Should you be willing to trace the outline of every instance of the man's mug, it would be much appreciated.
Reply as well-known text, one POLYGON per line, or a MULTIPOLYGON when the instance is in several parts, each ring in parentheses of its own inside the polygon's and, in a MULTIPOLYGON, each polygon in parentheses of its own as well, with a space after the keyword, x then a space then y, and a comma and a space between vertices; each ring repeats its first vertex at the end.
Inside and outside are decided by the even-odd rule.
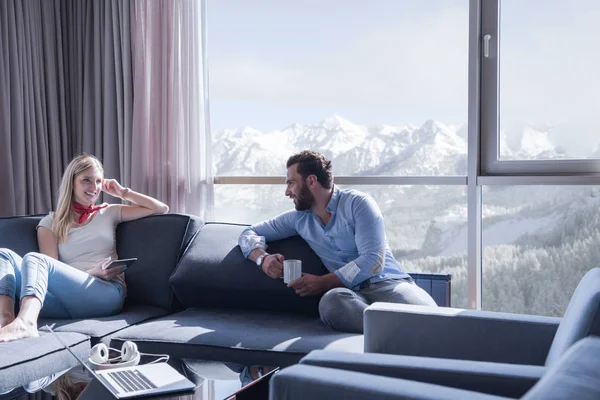
POLYGON ((283 275, 284 283, 289 283, 301 277, 302 271, 302 260, 297 260, 292 259, 290 260, 284 260, 283 265, 283 275))

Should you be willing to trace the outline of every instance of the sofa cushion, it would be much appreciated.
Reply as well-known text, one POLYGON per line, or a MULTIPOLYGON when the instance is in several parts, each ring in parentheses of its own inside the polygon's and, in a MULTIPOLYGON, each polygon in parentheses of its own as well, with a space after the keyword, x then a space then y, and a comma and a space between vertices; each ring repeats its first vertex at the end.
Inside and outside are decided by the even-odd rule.
POLYGON ((589 336, 577 342, 568 349, 557 362, 553 363, 539 382, 524 396, 522 400, 567 399, 589 400, 600 399, 600 338, 589 336))
POLYGON ((339 369, 321 367, 301 364, 283 370, 274 375, 270 382, 269 393, 271 399, 301 400, 310 399, 345 400, 361 400, 366 399, 389 400, 425 400, 429 399, 444 400, 510 400, 509 398, 491 395, 426 383, 339 369))
POLYGON ((61 320, 57 319, 47 319, 43 318, 38 321, 38 326, 42 327, 49 324, 55 332, 75 332, 90 336, 91 345, 94 345, 101 341, 109 341, 108 336, 120 330, 129 326, 141 323, 148 320, 166 315, 167 313, 164 309, 156 307, 141 305, 125 305, 121 312, 116 315, 108 317, 88 319, 61 320))
POLYGON ((569 304, 557 331, 546 359, 546 365, 548 366, 557 361, 562 355, 572 344, 589 335, 600 335, 600 266, 590 270, 583 276, 570 300, 569 304))
POLYGON ((152 216, 119 224, 117 230, 117 251, 120 258, 138 258, 137 262, 132 265, 125 273, 128 293, 126 304, 143 304, 157 307, 167 310, 171 310, 173 295, 169 282, 169 278, 178 262, 180 256, 187 247, 192 238, 201 225, 200 221, 197 217, 181 214, 165 214, 152 216))
MULTIPOLYGON (((182 258, 171 279, 174 292, 184 306, 209 307, 295 312, 314 316, 318 315, 318 303, 321 296, 307 297, 300 297, 281 280, 273 280, 259 270, 253 262, 245 258, 237 244, 239 235, 247 226, 230 224, 207 223, 197 235, 191 245, 182 258)), ((299 236, 269 243, 268 252, 273 253, 281 253, 287 258, 301 259, 303 271, 311 274, 322 275, 328 272, 317 255, 312 250, 299 236)))
POLYGON ((0 248, 7 248, 12 250, 22 256, 29 252, 35 252, 39 251, 37 240, 36 227, 39 222, 45 215, 38 215, 34 216, 24 216, 0 218, 0 248))
POLYGON ((124 340, 136 341, 141 352, 156 353, 167 353, 176 358, 193 358, 238 363, 246 365, 272 365, 285 366, 294 364, 311 351, 317 349, 356 352, 363 352, 363 335, 345 333, 334 331, 323 324, 318 318, 270 312, 227 310, 214 310, 191 308, 182 312, 177 313, 117 332, 111 341, 112 346, 120 346, 124 340))
MULTIPOLYGON (((5 343, 0 343, 0 393, 47 376, 76 366, 78 362, 50 333, 41 331, 40 337, 26 339, 5 343)), ((82 334, 62 332, 58 334, 61 338, 79 357, 84 358, 89 357, 90 345, 88 337, 82 334)))

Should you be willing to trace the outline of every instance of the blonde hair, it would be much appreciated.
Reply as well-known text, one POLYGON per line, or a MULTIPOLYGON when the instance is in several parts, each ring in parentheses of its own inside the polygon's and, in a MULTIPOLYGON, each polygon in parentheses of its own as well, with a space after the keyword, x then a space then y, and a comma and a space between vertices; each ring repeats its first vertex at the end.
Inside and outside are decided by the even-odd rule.
POLYGON ((82 386, 74 382, 67 372, 52 383, 52 388, 54 392, 53 395, 58 397, 59 400, 74 400, 78 397, 82 390, 82 386))
POLYGON ((74 158, 67 167, 63 175, 59 190, 57 209, 53 214, 53 231, 57 238, 58 243, 64 243, 68 236, 68 231, 75 219, 76 214, 73 210, 73 197, 74 181, 77 176, 89 168, 94 167, 98 168, 103 176, 104 172, 102 164, 97 158, 91 155, 81 155, 74 158))

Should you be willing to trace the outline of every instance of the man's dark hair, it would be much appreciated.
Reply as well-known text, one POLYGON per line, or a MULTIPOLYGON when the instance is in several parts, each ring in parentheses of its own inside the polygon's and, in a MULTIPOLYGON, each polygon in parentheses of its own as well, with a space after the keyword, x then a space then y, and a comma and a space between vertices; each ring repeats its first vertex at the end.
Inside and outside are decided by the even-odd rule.
POLYGON ((326 189, 331 189, 333 183, 332 166, 331 162, 321 154, 317 152, 308 150, 305 150, 290 157, 287 161, 286 168, 290 168, 292 165, 297 164, 297 172, 302 176, 304 181, 310 175, 315 175, 319 183, 326 189))

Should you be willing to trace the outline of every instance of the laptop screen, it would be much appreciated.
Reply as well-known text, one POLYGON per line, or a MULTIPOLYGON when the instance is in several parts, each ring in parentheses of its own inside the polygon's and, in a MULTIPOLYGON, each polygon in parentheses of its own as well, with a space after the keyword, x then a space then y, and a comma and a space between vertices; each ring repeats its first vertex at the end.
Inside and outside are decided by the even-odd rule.
POLYGON ((92 375, 92 376, 96 376, 95 371, 77 355, 71 349, 60 337, 60 336, 55 333, 47 324, 45 327, 48 331, 52 333, 52 334, 64 348, 72 354, 81 365, 89 371, 92 375))

